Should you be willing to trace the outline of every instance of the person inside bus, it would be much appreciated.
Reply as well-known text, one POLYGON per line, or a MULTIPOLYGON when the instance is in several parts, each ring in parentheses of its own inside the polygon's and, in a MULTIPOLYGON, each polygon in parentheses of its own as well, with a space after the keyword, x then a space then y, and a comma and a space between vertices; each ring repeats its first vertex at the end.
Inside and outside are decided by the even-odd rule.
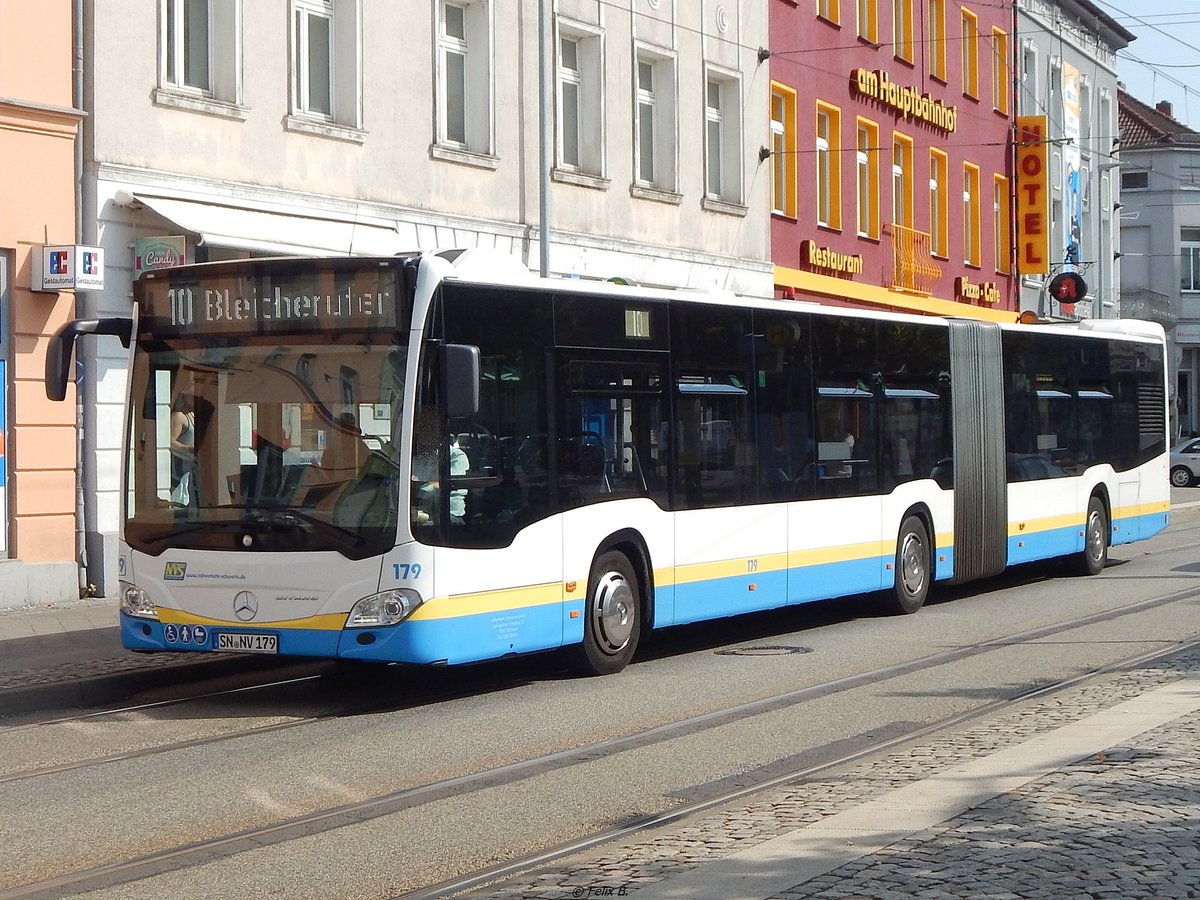
MULTIPOLYGON (((439 462, 436 451, 413 456, 414 501, 413 522, 419 525, 436 523, 440 491, 439 462)), ((457 435, 451 434, 448 439, 450 477, 466 475, 470 467, 468 455, 461 447, 457 435)), ((461 525, 465 523, 467 490, 463 488, 452 488, 449 495, 449 514, 451 524, 461 525)))
POLYGON ((169 442, 171 465, 171 502, 178 506, 196 506, 197 492, 196 478, 197 470, 195 450, 196 446, 196 405, 194 377, 189 371, 178 376, 178 389, 172 405, 169 442))

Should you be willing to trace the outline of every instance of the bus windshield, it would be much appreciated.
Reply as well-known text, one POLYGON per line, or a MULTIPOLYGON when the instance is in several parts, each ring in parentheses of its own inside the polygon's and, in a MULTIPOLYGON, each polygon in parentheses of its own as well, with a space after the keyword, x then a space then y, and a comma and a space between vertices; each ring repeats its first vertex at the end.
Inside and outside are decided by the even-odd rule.
MULTIPOLYGON (((156 555, 171 547, 244 551, 333 550, 355 560, 378 554, 393 546, 398 521, 399 457, 408 323, 397 311, 396 270, 370 272, 372 293, 392 306, 373 323, 352 315, 333 322, 324 314, 363 286, 358 283, 327 294, 297 293, 302 279, 293 274, 287 290, 240 277, 232 286, 202 275, 184 289, 177 283, 143 289, 132 373, 125 533, 131 547, 156 555), (302 299, 309 313, 295 322, 267 307, 283 300, 295 311, 302 299), (218 317, 237 307, 247 316, 238 325, 218 317), (213 296, 226 307, 217 311, 213 296)), ((362 271, 347 278, 362 280, 362 271)))

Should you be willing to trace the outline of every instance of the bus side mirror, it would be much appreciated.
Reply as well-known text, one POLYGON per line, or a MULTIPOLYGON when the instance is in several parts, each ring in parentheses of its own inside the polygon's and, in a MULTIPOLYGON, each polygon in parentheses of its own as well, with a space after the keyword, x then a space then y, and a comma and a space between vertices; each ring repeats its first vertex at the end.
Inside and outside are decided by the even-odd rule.
POLYGON ((463 418, 478 414, 480 393, 480 370, 479 347, 471 345, 447 344, 444 348, 443 362, 445 367, 446 389, 446 413, 449 418, 463 418))
POLYGON ((71 372, 72 351, 77 337, 82 334, 105 334, 118 336, 124 347, 128 349, 132 340, 133 320, 129 318, 108 318, 104 319, 81 319, 70 322, 60 328, 52 338, 47 349, 45 378, 47 398, 60 402, 66 397, 66 388, 71 372))

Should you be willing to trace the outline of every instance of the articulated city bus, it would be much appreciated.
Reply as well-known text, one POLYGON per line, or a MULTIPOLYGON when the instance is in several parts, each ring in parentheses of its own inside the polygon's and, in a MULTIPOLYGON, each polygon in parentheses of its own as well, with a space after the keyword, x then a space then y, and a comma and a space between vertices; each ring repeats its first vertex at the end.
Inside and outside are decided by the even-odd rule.
POLYGON ((137 282, 132 319, 77 320, 59 334, 48 360, 48 392, 64 396, 74 338, 81 333, 117 334, 131 347, 120 595, 122 641, 139 651, 238 651, 426 664, 456 664, 564 647, 583 673, 614 673, 626 665, 647 630, 872 591, 893 613, 916 613, 934 582, 964 582, 1035 560, 1066 557, 1084 574, 1102 571, 1110 545, 1143 539, 1166 527, 1169 505, 1164 334, 1156 324, 1114 321, 1025 326, 889 314, 534 277, 477 250, 379 259, 273 259, 203 264, 147 273, 137 282))

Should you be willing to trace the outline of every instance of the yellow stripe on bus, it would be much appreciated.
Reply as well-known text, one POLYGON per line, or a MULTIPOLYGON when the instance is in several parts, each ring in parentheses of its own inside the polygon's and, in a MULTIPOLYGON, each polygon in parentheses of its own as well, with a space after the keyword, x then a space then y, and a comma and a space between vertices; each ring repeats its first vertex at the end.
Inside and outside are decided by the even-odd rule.
POLYGON ((1158 513, 1166 513, 1170 511, 1170 501, 1164 500, 1113 509, 1113 518, 1124 518, 1147 515, 1152 515, 1158 513))
POLYGON ((522 608, 558 603, 564 601, 564 588, 562 582, 557 582, 468 594, 463 594, 431 598, 414 612, 409 620, 433 620, 507 611, 522 608))
POLYGON ((790 551, 787 557, 791 568, 841 562, 856 561, 894 555, 895 543, 888 541, 873 541, 863 543, 811 549, 790 551))
POLYGON ((1075 513, 1070 514, 1032 519, 1010 521, 1008 525, 1008 537, 1018 537, 1050 531, 1062 528, 1077 527, 1082 527, 1084 523, 1084 517, 1075 513))
POLYGON ((671 583, 683 584, 785 570, 787 566, 787 555, 780 553, 753 557, 729 559, 711 562, 682 565, 674 568, 671 583))
POLYGON ((326 630, 338 631, 342 629, 348 617, 347 613, 324 614, 296 619, 268 621, 248 621, 216 619, 197 615, 170 608, 158 607, 158 618, 164 624, 193 625, 202 625, 210 627, 257 629, 276 628, 326 630))

